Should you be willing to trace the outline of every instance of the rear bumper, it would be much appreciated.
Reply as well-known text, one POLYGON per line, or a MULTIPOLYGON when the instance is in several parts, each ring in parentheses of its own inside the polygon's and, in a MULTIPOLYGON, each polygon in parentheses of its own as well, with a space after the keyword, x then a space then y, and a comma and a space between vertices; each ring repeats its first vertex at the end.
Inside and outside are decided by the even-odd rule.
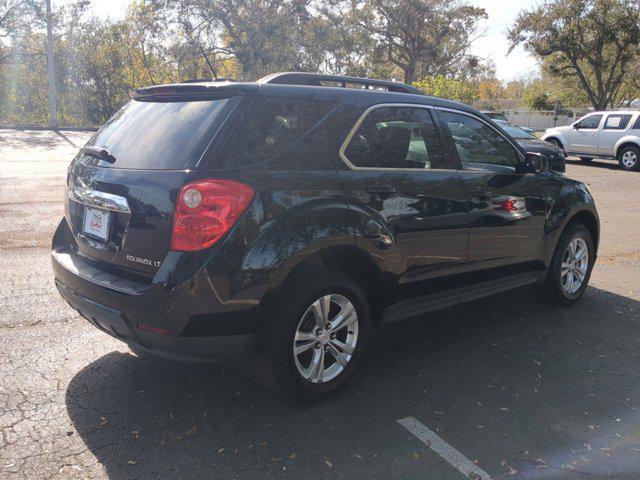
MULTIPOLYGON (((54 236, 51 258, 56 287, 63 298, 88 321, 101 330, 118 339, 160 356, 191 361, 198 360, 238 360, 247 357, 254 349, 263 318, 261 307, 254 302, 229 302, 219 296, 209 273, 201 268, 195 276, 184 276, 180 282, 170 284, 155 280, 144 284, 103 270, 100 264, 78 254, 73 248, 74 239, 63 219, 54 236)), ((169 276, 179 276, 169 267, 165 273, 169 276)))
POLYGON ((94 301, 85 297, 68 287, 56 279, 56 286, 60 294, 69 304, 74 309, 94 326, 113 337, 158 356, 175 360, 188 361, 217 360, 237 360, 251 354, 255 348, 258 335, 257 333, 208 337, 180 337, 155 333, 132 328, 121 311, 94 301))

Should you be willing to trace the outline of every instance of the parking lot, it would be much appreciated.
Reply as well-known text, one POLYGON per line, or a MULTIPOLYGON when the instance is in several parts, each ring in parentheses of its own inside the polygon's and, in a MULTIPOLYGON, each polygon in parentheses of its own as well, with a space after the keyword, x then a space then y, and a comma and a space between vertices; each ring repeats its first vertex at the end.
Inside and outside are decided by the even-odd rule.
POLYGON ((601 247, 589 290, 582 302, 570 310, 543 302, 530 287, 378 330, 370 355, 353 381, 330 401, 310 407, 285 400, 256 382, 249 367, 199 366, 144 361, 130 354, 126 346, 89 325, 64 303, 55 290, 49 259, 49 241, 61 216, 66 166, 91 133, 0 131, 0 479, 35 479, 342 478, 463 479, 463 473, 396 421, 411 416, 484 472, 475 478, 560 479, 640 478, 640 211, 637 204, 640 174, 619 171, 615 162, 569 163, 567 175, 587 182, 596 199, 602 222, 601 247))

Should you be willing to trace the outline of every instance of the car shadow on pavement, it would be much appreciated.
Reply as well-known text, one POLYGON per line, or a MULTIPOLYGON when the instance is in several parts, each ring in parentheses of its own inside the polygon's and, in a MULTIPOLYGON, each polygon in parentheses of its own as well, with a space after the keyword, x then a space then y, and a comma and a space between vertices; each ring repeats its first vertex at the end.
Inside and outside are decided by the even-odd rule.
POLYGON ((571 308, 561 308, 539 300, 530 288, 523 289, 377 330, 367 359, 352 382, 328 401, 314 405, 297 404, 275 394, 254 380, 250 368, 148 362, 121 351, 104 355, 77 373, 66 390, 66 406, 76 431, 111 479, 200 478, 463 478, 394 421, 410 415, 418 419, 497 479, 518 470, 518 478, 607 478, 637 478, 640 473, 640 375, 638 367, 640 302, 592 287, 581 303, 571 308))
POLYGON ((604 169, 615 170, 620 170, 620 168, 617 160, 608 160, 594 159, 589 162, 584 162, 578 158, 574 158, 570 159, 568 158, 564 161, 568 164, 579 165, 587 167, 591 167, 604 169))

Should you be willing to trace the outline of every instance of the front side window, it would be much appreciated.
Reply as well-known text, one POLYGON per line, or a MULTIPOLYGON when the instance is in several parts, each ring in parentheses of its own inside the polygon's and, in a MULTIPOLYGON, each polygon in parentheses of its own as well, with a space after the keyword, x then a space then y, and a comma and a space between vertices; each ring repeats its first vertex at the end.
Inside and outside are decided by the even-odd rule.
POLYGON ((584 118, 579 121, 576 125, 579 129, 596 129, 598 128, 603 116, 604 115, 591 115, 584 118))
POLYGON ((518 152, 506 139, 495 130, 483 122, 467 115, 441 110, 440 115, 443 123, 447 126, 456 147, 463 169, 484 169, 496 171, 514 172, 519 160, 518 152))
POLYGON ((625 130, 632 116, 628 114, 615 114, 613 115, 609 115, 606 120, 604 130, 625 130))
POLYGON ((422 108, 402 107, 382 107, 371 110, 353 136, 344 151, 344 155, 350 163, 356 167, 367 168, 415 169, 437 169, 448 168, 444 163, 441 144, 434 123, 428 110, 422 108))

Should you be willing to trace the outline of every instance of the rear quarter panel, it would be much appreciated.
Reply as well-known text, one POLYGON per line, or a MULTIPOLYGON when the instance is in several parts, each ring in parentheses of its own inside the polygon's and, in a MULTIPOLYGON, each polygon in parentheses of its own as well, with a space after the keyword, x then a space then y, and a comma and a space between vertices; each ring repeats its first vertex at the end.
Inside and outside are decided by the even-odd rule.
POLYGON ((250 207, 219 248, 201 254, 204 258, 194 261, 193 265, 205 265, 203 271, 220 304, 258 304, 267 292, 278 287, 290 271, 310 254, 325 248, 335 246, 354 246, 353 214, 346 206, 343 190, 335 170, 274 172, 265 167, 224 175, 219 172, 211 172, 211 177, 235 179, 251 186, 255 192, 255 197, 250 207))

